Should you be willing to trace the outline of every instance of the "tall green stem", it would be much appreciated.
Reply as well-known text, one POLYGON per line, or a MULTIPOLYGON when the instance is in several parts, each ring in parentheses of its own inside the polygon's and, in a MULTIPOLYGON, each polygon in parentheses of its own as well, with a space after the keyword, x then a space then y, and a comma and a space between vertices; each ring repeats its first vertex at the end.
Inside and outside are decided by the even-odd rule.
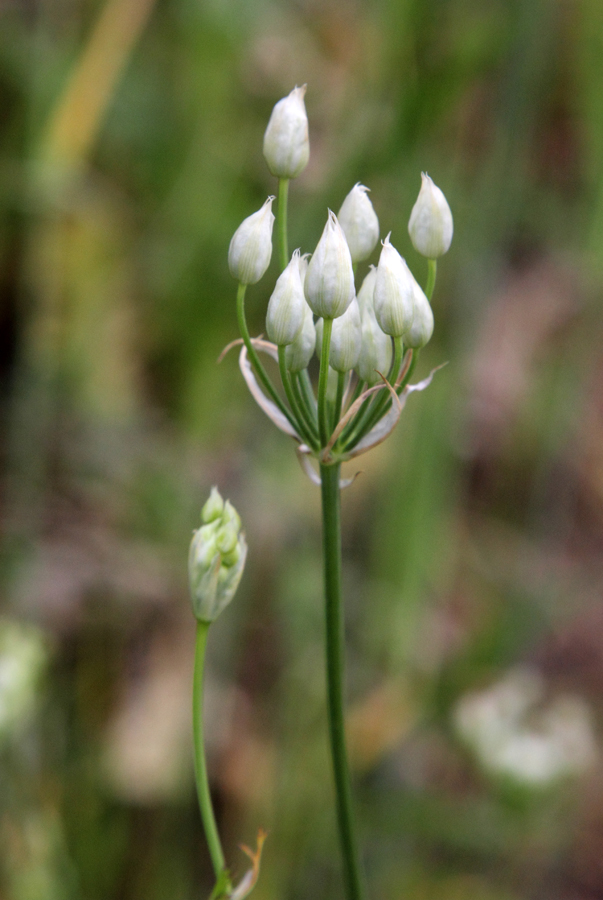
POLYGON ((193 728, 195 775, 199 805, 204 830, 216 879, 220 878, 225 868, 225 861, 217 828, 210 794, 204 748, 203 717, 203 689, 205 654, 209 627, 209 623, 197 621, 193 685, 193 728))
POLYGON ((277 215, 277 226, 279 245, 280 264, 281 270, 285 269, 289 261, 288 244, 287 221, 288 195, 289 179, 279 179, 277 215))
POLYGON ((336 796, 337 817, 347 900, 362 900, 364 894, 354 827, 350 779, 345 737, 344 700, 345 660, 343 612, 341 585, 341 537, 340 514, 340 465, 320 465, 321 481, 323 528, 324 584, 326 607, 326 660, 329 730, 336 796))

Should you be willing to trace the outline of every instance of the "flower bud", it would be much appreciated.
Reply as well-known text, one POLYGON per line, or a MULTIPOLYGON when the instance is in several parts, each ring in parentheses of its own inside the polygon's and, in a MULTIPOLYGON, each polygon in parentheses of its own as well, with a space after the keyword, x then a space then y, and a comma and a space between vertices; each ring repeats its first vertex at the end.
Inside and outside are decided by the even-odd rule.
POLYGON ((363 261, 371 254, 377 243, 379 236, 379 222, 371 202, 367 194, 368 188, 358 183, 352 189, 346 197, 338 213, 339 222, 344 232, 350 251, 353 263, 363 261))
POLYGON ((419 349, 426 345, 430 339, 432 335, 434 327, 434 319, 432 310, 427 297, 413 277, 414 284, 413 297, 414 314, 411 327, 404 335, 404 345, 413 349, 419 349))
POLYGON ((272 231, 275 218, 271 210, 272 203, 275 198, 270 196, 265 202, 261 209, 245 219, 236 231, 230 243, 228 258, 229 268, 232 276, 244 285, 257 283, 267 270, 272 254, 272 231))
POLYGON ((289 263, 278 279, 268 305, 266 324, 267 332, 270 339, 279 346, 288 345, 293 342, 301 330, 304 316, 304 309, 307 305, 304 297, 303 286, 300 271, 300 250, 295 250, 289 263))
POLYGON ((211 488, 210 496, 202 508, 201 517, 203 523, 209 523, 221 517, 224 507, 224 502, 216 486, 211 488))
POLYGON ((278 178, 289 179, 297 177, 309 162, 309 151, 308 121, 304 101, 306 85, 294 88, 288 96, 278 101, 272 111, 264 137, 263 153, 271 173, 278 178))
POLYGON ((362 315, 367 308, 374 314, 374 291, 377 275, 377 270, 375 266, 371 265, 367 274, 364 279, 357 296, 358 303, 362 315))
POLYGON ((300 372, 308 366, 314 352, 316 341, 316 330, 314 324, 312 311, 304 299, 304 312, 302 324, 300 331, 294 341, 286 347, 285 354, 286 366, 289 371, 294 374, 300 372))
POLYGON ((365 306, 362 315, 361 348, 356 370, 360 380, 371 386, 380 380, 380 374, 387 375, 391 366, 392 358, 392 344, 391 337, 385 334, 379 326, 371 307, 365 306))
POLYGON ((310 260, 304 283, 304 291, 309 306, 316 315, 323 318, 335 319, 345 312, 355 295, 354 278, 351 255, 345 236, 336 216, 329 210, 328 219, 319 242, 310 260))
POLYGON ((422 173, 422 185, 417 199, 410 215, 408 229, 413 245, 418 252, 429 259, 436 259, 447 252, 450 246, 453 234, 453 220, 449 206, 443 193, 426 173, 422 173))
POLYGON ((189 551, 189 583, 194 614, 201 622, 212 623, 232 599, 240 581, 246 560, 247 547, 239 515, 229 502, 224 503, 216 488, 213 488, 209 499, 203 508, 202 517, 204 521, 211 516, 210 521, 194 532, 189 551))
POLYGON ((361 347, 361 320, 359 307, 355 297, 345 313, 333 322, 330 345, 329 360, 331 367, 340 373, 346 373, 357 365, 361 347))
POLYGON ((377 273, 374 292, 374 310, 377 321, 380 327, 386 334, 396 337, 402 336, 411 327, 414 313, 413 296, 413 277, 405 261, 391 244, 388 235, 383 243, 377 273))

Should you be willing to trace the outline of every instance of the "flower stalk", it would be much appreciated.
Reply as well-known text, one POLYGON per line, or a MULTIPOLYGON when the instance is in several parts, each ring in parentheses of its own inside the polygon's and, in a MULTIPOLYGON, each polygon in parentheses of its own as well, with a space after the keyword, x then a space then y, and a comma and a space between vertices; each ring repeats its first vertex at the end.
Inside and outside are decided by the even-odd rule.
MULTIPOLYGON (((342 487, 341 464, 383 441, 395 427, 409 393, 426 389, 434 373, 418 384, 409 384, 422 348, 431 338, 434 322, 430 304, 435 286, 437 259, 449 249, 453 231, 452 215, 442 191, 425 175, 408 224, 412 245, 429 260, 425 292, 420 288, 406 262, 387 237, 383 239, 378 268, 370 266, 357 297, 355 281, 358 264, 369 258, 379 241, 379 222, 365 186, 357 183, 344 200, 336 217, 331 211, 312 256, 297 250, 289 258, 287 225, 289 181, 299 175, 310 158, 304 87, 297 87, 275 105, 264 138, 264 155, 271 173, 278 179, 277 238, 281 273, 270 298, 266 323, 269 341, 249 338, 244 307, 246 284, 256 284, 267 269, 272 248, 271 198, 239 227, 230 245, 229 266, 238 281, 237 313, 244 346, 240 358, 241 371, 256 402, 273 422, 296 442, 298 456, 306 473, 321 489, 328 717, 338 828, 347 900, 364 900, 365 894, 355 830, 350 775, 345 736, 345 652, 342 584, 340 491, 342 487), (267 354, 278 364, 281 386, 277 391, 259 359, 259 351, 267 354), (309 368, 315 350, 319 358, 317 384, 314 388, 309 368)), ((224 861, 211 812, 204 761, 196 755, 196 769, 201 787, 199 796, 216 876, 224 871, 224 861)), ((204 647, 202 632, 198 640, 198 655, 202 667, 204 647)), ((203 702, 197 687, 195 703, 198 715, 203 702)))

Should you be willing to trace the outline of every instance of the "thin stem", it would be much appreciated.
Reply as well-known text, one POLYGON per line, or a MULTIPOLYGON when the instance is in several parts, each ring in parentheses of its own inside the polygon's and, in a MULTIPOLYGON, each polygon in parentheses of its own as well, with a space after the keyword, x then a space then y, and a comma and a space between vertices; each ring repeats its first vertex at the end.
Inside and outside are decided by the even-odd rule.
POLYGON ((307 399, 301 386, 300 377, 299 372, 291 375, 291 381, 292 389, 294 394, 300 411, 303 417, 305 422, 311 431, 316 440, 318 440, 318 430, 315 411, 308 403, 307 399))
POLYGON ((427 299, 431 302, 436 280, 437 270, 437 259, 428 259, 428 272, 425 292, 427 299))
POLYGON ((244 303, 246 290, 246 285, 239 283, 237 293, 237 314, 239 329, 245 345, 250 360, 255 369, 257 374, 265 389, 280 410, 286 417, 292 426, 295 428, 296 424, 288 409, 282 401, 275 389, 259 359, 258 355, 252 343, 247 326, 246 320, 244 303))
POLYGON ((339 372, 338 374, 336 398, 335 399, 333 422, 333 431, 340 419, 345 385, 346 373, 339 372))
POLYGON ((351 789, 345 737, 344 698, 345 657, 341 576, 340 490, 339 486, 340 468, 339 464, 330 466, 320 465, 323 522, 324 585, 326 606, 326 658, 329 731, 336 797, 337 816, 347 900, 361 900, 364 896, 354 826, 351 789))
POLYGON ((225 861, 217 828, 210 794, 204 748, 203 719, 203 689, 205 654, 208 634, 210 625, 204 622, 197 621, 193 685, 193 728, 195 775, 199 805, 204 830, 216 879, 220 878, 225 868, 225 861))
MULTIPOLYGON (((355 428, 345 445, 345 450, 349 450, 370 431, 382 416, 391 401, 389 392, 385 387, 378 393, 372 405, 364 410, 357 418, 355 428)), ((388 377, 390 384, 394 385, 398 377, 403 357, 403 343, 401 337, 394 337, 394 359, 388 377)))
POLYGON ((306 426, 303 415, 299 408, 298 403, 293 391, 290 374, 287 369, 286 364, 286 348, 283 344, 278 347, 278 358, 280 375, 287 398, 292 410, 296 429, 300 436, 304 438, 311 448, 317 449, 316 441, 312 433, 306 426))
POLYGON ((313 416, 316 417, 317 413, 317 404, 308 370, 306 367, 299 375, 300 385, 309 408, 313 411, 313 416))
POLYGON ((324 448, 328 444, 329 430, 326 397, 329 365, 330 345, 333 319, 323 319, 323 332, 320 365, 318 393, 318 410, 319 428, 321 443, 324 448))
POLYGON ((289 261, 287 224, 288 206, 288 197, 289 179, 279 179, 278 194, 277 219, 277 224, 281 270, 285 269, 289 261))

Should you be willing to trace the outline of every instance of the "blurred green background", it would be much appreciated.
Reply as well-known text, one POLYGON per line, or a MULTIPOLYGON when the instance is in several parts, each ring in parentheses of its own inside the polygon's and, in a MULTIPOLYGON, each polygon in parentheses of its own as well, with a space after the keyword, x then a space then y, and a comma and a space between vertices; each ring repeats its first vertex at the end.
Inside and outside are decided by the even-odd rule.
MULTIPOLYGON (((269 832, 256 900, 334 900, 342 896, 325 727, 318 491, 305 480, 288 440, 268 423, 247 393, 233 354, 215 364, 222 347, 236 336, 233 283, 225 263, 231 233, 276 188, 261 155, 261 139, 273 104, 296 84, 306 83, 312 160, 289 194, 291 246, 312 251, 326 218, 358 180, 368 185, 382 226, 422 281, 426 262, 413 253, 405 228, 425 170, 445 192, 455 216, 455 240, 440 264, 434 303, 436 331, 417 372, 449 360, 427 392, 411 397, 395 434, 355 466, 364 472, 343 497, 350 737, 362 848, 373 898, 420 900, 595 900, 603 895, 603 773, 599 738, 603 713, 603 10, 600 0, 255 0, 0 0, 0 585, 0 899, 14 900, 193 900, 211 891, 210 867, 194 796, 190 730, 190 686, 194 625, 187 594, 186 557, 191 533, 212 483, 236 504, 245 524, 251 553, 241 590, 210 635, 207 693, 209 765, 226 855, 235 873, 246 869, 239 841, 253 845, 259 825, 269 832)), ((261 332, 276 261, 247 299, 251 333, 261 332)))

